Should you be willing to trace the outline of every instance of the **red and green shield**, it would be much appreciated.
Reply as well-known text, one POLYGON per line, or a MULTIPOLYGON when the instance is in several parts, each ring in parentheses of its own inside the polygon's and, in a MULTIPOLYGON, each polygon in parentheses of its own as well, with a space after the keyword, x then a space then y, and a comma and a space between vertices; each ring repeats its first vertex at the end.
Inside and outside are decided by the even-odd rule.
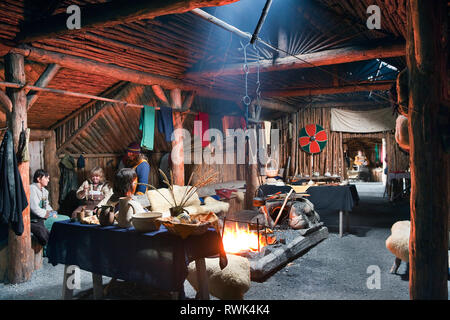
POLYGON ((322 126, 315 124, 309 124, 300 130, 299 139, 299 143, 301 148, 305 151, 313 154, 321 152, 325 148, 327 141, 327 136, 326 132, 322 126))

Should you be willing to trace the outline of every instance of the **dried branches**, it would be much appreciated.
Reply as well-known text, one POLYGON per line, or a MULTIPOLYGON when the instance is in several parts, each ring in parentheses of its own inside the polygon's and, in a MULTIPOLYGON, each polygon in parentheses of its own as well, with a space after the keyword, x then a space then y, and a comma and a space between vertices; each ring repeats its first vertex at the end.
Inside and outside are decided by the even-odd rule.
POLYGON ((173 175, 172 171, 170 171, 170 180, 164 172, 159 168, 159 172, 163 179, 163 183, 166 185, 173 200, 173 202, 169 201, 157 188, 151 185, 143 183, 138 183, 138 185, 145 185, 158 192, 168 203, 174 207, 179 207, 183 208, 189 200, 195 193, 199 188, 203 187, 212 183, 216 181, 219 174, 212 169, 207 170, 207 171, 202 173, 202 171, 198 166, 191 174, 186 187, 182 196, 178 203, 175 195, 173 175), (192 181, 194 176, 198 177, 195 182, 191 187, 190 184, 192 181))

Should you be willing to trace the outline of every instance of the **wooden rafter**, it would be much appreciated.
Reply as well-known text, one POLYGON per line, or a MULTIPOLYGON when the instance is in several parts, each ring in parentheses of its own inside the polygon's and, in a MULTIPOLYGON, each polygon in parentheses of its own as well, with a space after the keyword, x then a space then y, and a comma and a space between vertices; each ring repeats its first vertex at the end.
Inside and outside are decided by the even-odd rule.
POLYGON ((347 93, 363 91, 382 90, 389 90, 394 82, 393 80, 383 80, 385 81, 368 82, 364 82, 354 83, 343 85, 338 87, 318 88, 310 88, 288 89, 284 90, 262 91, 262 96, 267 97, 289 97, 308 96, 312 96, 326 94, 330 94, 347 93))
MULTIPOLYGON (((405 46, 403 43, 389 44, 391 45, 358 47, 355 46, 337 49, 328 50, 307 54, 302 54, 280 58, 274 61, 270 59, 261 60, 259 64, 260 72, 276 71, 289 70, 303 68, 310 68, 316 66, 334 65, 339 64, 366 60, 387 58, 405 56, 405 46)), ((218 70, 217 69, 197 72, 191 72, 186 74, 186 79, 194 78, 232 75, 243 74, 242 64, 232 64, 218 70)), ((258 62, 248 63, 249 73, 255 73, 258 69, 258 62)))
POLYGON ((129 0, 125 1, 118 1, 80 6, 82 25, 81 29, 68 30, 66 23, 69 16, 66 12, 48 17, 43 20, 34 21, 29 23, 25 23, 17 39, 22 42, 29 42, 53 37, 64 34, 77 33, 93 28, 102 28, 144 19, 151 19, 163 15, 183 13, 191 10, 195 8, 203 7, 220 6, 232 3, 239 0, 192 0, 188 1, 176 0, 155 0, 151 1, 145 0, 129 0))
POLYGON ((62 67, 87 73, 87 74, 108 75, 109 77, 138 84, 149 85, 159 85, 168 89, 194 90, 200 95, 213 96, 219 99, 230 100, 235 100, 236 96, 212 90, 183 81, 169 77, 135 70, 111 64, 104 63, 89 59, 77 57, 41 49, 22 44, 19 48, 15 48, 10 51, 20 54, 30 60, 50 64, 57 64, 62 67))
MULTIPOLYGON (((46 87, 59 71, 60 67, 58 64, 51 64, 47 66, 47 67, 41 75, 34 85, 38 87, 46 87)), ((27 95, 27 111, 29 111, 31 107, 37 100, 40 93, 38 92, 29 92, 27 95)))

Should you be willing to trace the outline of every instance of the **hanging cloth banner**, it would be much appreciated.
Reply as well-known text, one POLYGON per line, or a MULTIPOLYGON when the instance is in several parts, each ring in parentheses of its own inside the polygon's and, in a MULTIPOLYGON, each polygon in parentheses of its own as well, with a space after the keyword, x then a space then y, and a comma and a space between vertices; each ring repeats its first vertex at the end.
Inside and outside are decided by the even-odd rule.
POLYGON ((362 133, 376 132, 389 131, 395 129, 395 119, 392 113, 392 108, 387 108, 365 111, 351 111, 332 108, 331 111, 331 131, 362 133))

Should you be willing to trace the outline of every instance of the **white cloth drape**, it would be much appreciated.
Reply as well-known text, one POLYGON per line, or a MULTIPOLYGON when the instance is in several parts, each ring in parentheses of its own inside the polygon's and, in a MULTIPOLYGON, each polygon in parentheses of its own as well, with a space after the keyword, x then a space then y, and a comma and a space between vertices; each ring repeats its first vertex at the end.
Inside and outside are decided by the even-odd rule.
POLYGON ((331 131, 362 133, 377 132, 393 130, 395 127, 395 119, 391 108, 387 108, 365 111, 351 111, 332 108, 331 111, 331 131))

